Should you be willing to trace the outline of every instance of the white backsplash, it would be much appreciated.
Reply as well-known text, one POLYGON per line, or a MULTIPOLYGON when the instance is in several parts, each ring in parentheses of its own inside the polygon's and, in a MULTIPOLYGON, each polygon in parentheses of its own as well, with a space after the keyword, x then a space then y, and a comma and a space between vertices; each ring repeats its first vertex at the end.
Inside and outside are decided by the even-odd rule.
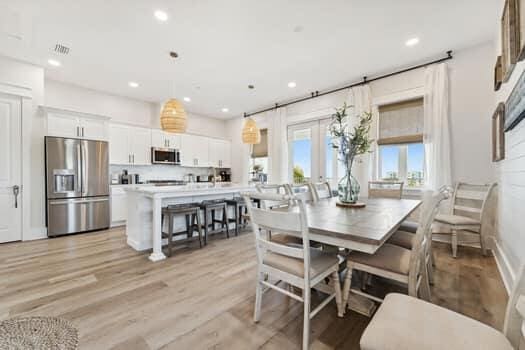
POLYGON ((116 174, 121 174, 123 169, 127 169, 129 174, 139 174, 141 183, 151 180, 184 180, 184 175, 189 174, 194 174, 195 176, 212 174, 211 168, 195 167, 197 168, 168 165, 149 165, 145 166, 129 165, 110 165, 110 170, 111 174, 118 173, 116 174))

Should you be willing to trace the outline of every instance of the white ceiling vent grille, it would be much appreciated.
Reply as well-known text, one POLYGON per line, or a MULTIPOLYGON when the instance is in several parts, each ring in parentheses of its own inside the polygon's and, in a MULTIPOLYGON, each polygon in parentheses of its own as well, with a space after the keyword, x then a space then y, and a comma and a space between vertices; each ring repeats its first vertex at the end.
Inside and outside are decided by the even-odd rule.
POLYGON ((57 43, 55 46, 54 50, 55 52, 60 54, 67 55, 69 53, 70 49, 70 48, 61 44, 57 43))

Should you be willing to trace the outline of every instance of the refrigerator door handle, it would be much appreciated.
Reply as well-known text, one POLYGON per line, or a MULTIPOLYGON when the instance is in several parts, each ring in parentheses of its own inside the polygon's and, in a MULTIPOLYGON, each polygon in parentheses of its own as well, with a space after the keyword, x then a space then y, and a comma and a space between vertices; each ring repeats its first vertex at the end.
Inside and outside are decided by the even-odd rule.
POLYGON ((82 166, 81 171, 81 183, 82 183, 81 187, 81 191, 82 195, 86 195, 87 193, 87 185, 86 181, 88 168, 88 165, 86 161, 87 160, 86 149, 84 145, 81 145, 81 162, 82 166))
POLYGON ((55 205, 70 204, 87 203, 106 202, 110 200, 107 198, 95 198, 93 199, 80 199, 60 200, 51 200, 49 201, 49 205, 55 205))

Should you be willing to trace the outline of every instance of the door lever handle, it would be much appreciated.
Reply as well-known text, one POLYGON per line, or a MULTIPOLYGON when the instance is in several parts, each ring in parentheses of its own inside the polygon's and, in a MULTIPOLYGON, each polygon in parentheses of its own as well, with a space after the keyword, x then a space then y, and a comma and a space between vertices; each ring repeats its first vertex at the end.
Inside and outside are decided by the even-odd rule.
POLYGON ((15 208, 18 208, 18 198, 17 200, 20 191, 20 187, 18 185, 14 185, 13 188, 13 193, 15 197, 15 208))

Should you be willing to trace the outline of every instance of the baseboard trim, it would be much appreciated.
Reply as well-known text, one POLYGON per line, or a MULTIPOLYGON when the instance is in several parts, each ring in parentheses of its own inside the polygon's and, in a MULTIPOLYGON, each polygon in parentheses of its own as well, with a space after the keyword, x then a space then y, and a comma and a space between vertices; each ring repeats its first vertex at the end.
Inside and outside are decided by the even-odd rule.
POLYGON ((35 228, 31 228, 29 234, 23 234, 22 241, 27 241, 43 239, 48 238, 47 235, 47 228, 45 227, 37 227, 35 228))
POLYGON ((493 237, 493 250, 498 270, 501 276, 506 289, 508 295, 510 295, 513 286, 515 281, 515 273, 510 264, 508 259, 498 241, 493 237))

